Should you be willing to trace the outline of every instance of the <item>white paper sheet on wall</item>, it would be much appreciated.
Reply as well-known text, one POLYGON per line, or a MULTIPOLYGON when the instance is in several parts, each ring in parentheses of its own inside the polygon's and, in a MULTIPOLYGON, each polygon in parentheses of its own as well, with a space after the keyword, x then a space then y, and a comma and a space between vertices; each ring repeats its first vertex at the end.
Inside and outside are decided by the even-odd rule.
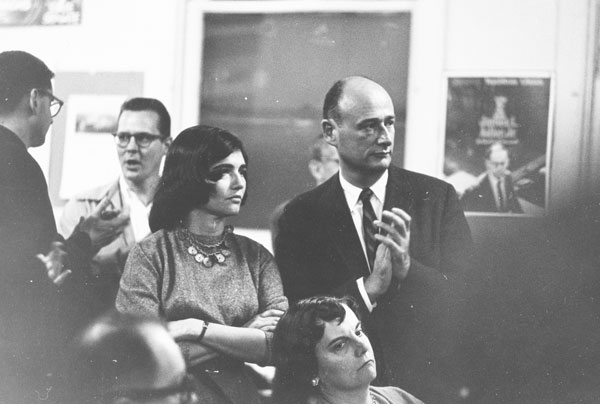
POLYGON ((114 140, 111 133, 115 131, 120 106, 127 99, 126 95, 70 95, 67 101, 69 106, 66 125, 62 177, 59 194, 60 198, 67 199, 82 191, 116 180, 120 171, 114 140))

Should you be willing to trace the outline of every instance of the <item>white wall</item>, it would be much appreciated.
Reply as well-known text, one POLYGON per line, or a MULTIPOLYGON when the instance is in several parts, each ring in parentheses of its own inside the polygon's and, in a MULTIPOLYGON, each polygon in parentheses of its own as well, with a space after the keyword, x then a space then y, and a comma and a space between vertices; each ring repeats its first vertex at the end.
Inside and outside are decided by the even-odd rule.
POLYGON ((19 27, 2 28, 0 38, 0 50, 19 49, 29 51, 42 59, 55 71, 81 71, 85 72, 106 71, 140 71, 146 73, 145 90, 147 94, 155 95, 167 104, 171 104, 174 96, 173 90, 175 59, 175 38, 178 33, 176 18, 178 0, 84 0, 83 6, 82 24, 73 26, 19 27))
POLYGON ((556 56, 557 16, 557 0, 514 0, 492 1, 470 0, 448 0, 445 69, 450 70, 466 69, 491 71, 532 70, 552 70, 555 65, 556 56))

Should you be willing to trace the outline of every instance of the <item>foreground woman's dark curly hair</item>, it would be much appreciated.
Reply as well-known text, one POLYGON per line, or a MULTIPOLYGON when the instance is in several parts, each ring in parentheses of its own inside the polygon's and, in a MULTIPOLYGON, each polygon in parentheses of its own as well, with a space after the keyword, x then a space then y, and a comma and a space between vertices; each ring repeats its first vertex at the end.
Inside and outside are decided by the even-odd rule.
POLYGON ((350 298, 339 298, 327 296, 318 296, 301 300, 291 306, 284 316, 280 319, 275 330, 273 345, 277 369, 274 384, 273 401, 277 404, 306 404, 309 398, 317 394, 316 388, 311 384, 311 380, 316 376, 318 371, 317 358, 315 352, 316 344, 324 337, 325 323, 335 320, 342 322, 346 316, 346 312, 343 306, 344 304, 358 314, 358 306, 355 301, 350 298))

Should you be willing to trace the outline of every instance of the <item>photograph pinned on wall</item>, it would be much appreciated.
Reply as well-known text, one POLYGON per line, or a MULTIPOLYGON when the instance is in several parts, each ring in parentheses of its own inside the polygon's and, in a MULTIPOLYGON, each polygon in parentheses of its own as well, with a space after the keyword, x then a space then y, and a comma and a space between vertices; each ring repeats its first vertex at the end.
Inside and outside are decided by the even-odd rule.
POLYGON ((82 7, 83 0, 22 0, 5 0, 0 2, 0 26, 30 26, 53 25, 81 25, 82 7))
POLYGON ((551 75, 487 76, 471 75, 446 77, 447 88, 445 130, 444 179, 456 188, 465 211, 485 215, 495 215, 520 214, 536 216, 545 214, 548 199, 549 151, 551 143, 551 75))
POLYGON ((127 97, 123 95, 70 95, 66 101, 69 106, 67 112, 62 176, 59 193, 61 199, 70 199, 77 193, 90 187, 90 184, 98 184, 105 183, 117 177, 120 172, 118 158, 112 133, 116 132, 118 115, 121 105, 127 97))

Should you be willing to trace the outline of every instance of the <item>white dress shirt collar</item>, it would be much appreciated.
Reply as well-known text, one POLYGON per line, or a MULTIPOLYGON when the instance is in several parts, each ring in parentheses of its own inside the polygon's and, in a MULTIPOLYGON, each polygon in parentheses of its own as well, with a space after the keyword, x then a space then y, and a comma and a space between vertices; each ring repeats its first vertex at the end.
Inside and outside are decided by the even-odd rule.
MULTIPOLYGON (((385 200, 387 180, 388 181, 389 172, 387 169, 382 175, 370 188, 373 192, 373 197, 371 198, 374 210, 378 218, 381 218, 381 213, 383 209, 383 205, 385 200), (372 200, 375 196, 376 201, 372 200)), ((354 212, 359 201, 359 197, 362 191, 362 188, 357 187, 345 180, 340 169, 339 178, 350 212, 354 212)))

